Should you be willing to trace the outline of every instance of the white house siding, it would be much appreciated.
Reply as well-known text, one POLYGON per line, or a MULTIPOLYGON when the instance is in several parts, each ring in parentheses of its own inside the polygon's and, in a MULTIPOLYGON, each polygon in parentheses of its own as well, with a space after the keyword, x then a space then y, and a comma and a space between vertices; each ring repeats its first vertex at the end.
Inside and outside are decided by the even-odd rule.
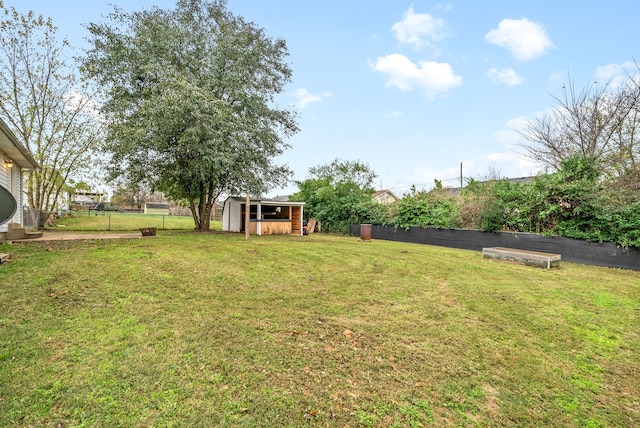
POLYGON ((18 203, 18 207, 12 219, 0 226, 0 233, 7 232, 8 228, 8 223, 17 223, 22 224, 22 200, 23 202, 22 193, 23 186, 22 183, 22 173, 20 167, 14 164, 15 165, 11 168, 4 166, 4 160, 8 158, 4 153, 0 152, 0 185, 7 189, 14 197, 18 203))
POLYGON ((35 170, 39 167, 36 161, 24 146, 20 143, 4 121, 0 118, 0 184, 12 194, 17 202, 18 209, 13 217, 6 223, 0 226, 0 233, 8 231, 8 223, 11 222, 22 224, 22 209, 24 200, 23 191, 23 171, 35 170), (6 161, 11 161, 14 166, 10 168, 4 165, 6 161))
MULTIPOLYGON (((9 191, 14 197, 18 201, 20 201, 19 194, 19 189, 15 189, 15 184, 17 180, 14 178, 16 167, 10 168, 4 166, 4 160, 8 158, 4 152, 0 152, 0 185, 9 191)), ((13 218, 8 222, 0 226, 0 233, 7 232, 8 228, 8 223, 18 221, 20 220, 19 214, 18 214, 20 210, 17 210, 13 218)))
MULTIPOLYGON (((0 152, 0 186, 1 186, 12 192, 11 188, 9 186, 10 180, 9 169, 3 165, 6 155, 2 152, 0 152)), ((0 233, 7 232, 8 228, 7 223, 0 225, 0 233)), ((0 242, 3 240, 0 238, 0 242)))
POLYGON ((4 167, 4 160, 6 156, 1 150, 0 152, 0 185, 1 185, 9 190, 9 176, 8 172, 9 168, 4 167))
POLYGON ((26 200, 24 196, 23 187, 23 174, 20 168, 16 166, 10 169, 13 176, 12 190, 15 198, 18 203, 18 207, 14 216, 12 222, 15 223, 23 224, 23 205, 26 205, 26 200))

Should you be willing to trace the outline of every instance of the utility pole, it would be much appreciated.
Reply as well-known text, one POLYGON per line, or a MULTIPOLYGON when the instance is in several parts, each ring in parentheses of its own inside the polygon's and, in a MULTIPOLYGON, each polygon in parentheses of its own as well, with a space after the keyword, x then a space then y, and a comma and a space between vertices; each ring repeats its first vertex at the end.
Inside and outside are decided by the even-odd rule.
POLYGON ((463 186, 463 162, 460 162, 460 190, 462 190, 463 186))

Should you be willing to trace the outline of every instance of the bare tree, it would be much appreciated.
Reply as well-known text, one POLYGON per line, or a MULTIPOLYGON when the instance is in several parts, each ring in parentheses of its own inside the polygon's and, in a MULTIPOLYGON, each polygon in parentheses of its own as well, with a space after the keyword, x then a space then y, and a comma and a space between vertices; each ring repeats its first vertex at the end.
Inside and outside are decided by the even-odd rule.
POLYGON ((612 148, 607 155, 605 162, 609 167, 611 176, 627 183, 638 183, 640 180, 640 86, 639 75, 634 78, 629 80, 620 93, 620 103, 626 105, 628 110, 628 114, 625 119, 615 131, 612 136, 612 148))
POLYGON ((640 153, 640 142, 638 128, 640 117, 640 86, 637 73, 634 77, 628 73, 628 78, 622 85, 614 87, 608 84, 591 83, 578 92, 575 88, 573 80, 569 78, 568 84, 563 87, 563 96, 553 98, 556 103, 556 108, 549 112, 528 122, 520 133, 527 142, 521 146, 533 159, 549 166, 555 170, 559 169, 563 160, 575 155, 586 156, 595 159, 601 169, 609 178, 618 180, 637 175, 637 169, 640 153))
POLYGON ((75 61, 69 56, 71 49, 67 40, 56 41, 56 29, 51 20, 36 15, 31 11, 24 15, 19 14, 13 7, 7 9, 0 0, 0 12, 3 16, 0 22, 0 114, 42 168, 29 174, 27 186, 28 202, 31 208, 47 211, 55 210, 59 197, 73 179, 80 180, 95 158, 95 151, 102 138, 101 125, 95 113, 97 109, 96 103, 74 67, 75 61))
POLYGON ((128 208, 141 209, 145 202, 147 202, 150 194, 150 190, 142 184, 134 183, 125 183, 122 181, 115 182, 116 187, 110 201, 128 208))
POLYGON ((502 180, 504 178, 501 174, 499 170, 498 170, 493 167, 489 167, 488 171, 484 174, 480 176, 479 180, 482 182, 494 182, 502 180))

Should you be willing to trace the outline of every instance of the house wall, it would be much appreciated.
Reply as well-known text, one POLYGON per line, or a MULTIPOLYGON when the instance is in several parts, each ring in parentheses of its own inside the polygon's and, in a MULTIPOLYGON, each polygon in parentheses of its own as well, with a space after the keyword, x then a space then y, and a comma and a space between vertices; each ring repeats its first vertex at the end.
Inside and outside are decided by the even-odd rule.
POLYGON ((22 223, 22 207, 23 203, 22 192, 22 174, 20 168, 17 166, 10 168, 4 166, 4 159, 8 158, 5 153, 0 152, 0 185, 7 189, 13 195, 17 202, 18 208, 12 219, 0 226, 0 234, 8 231, 8 223, 22 223))
MULTIPOLYGON (((8 190, 13 194, 9 186, 9 178, 10 178, 8 170, 3 164, 0 164, 0 185, 8 190)), ((8 229, 8 223, 4 223, 6 224, 0 225, 0 234, 6 233, 8 229)), ((5 155, 4 153, 0 151, 0 162, 3 162, 5 155)), ((0 236, 0 242, 4 241, 3 236, 0 236)))
POLYGON ((17 202, 18 208, 12 222, 16 223, 23 224, 23 206, 26 205, 25 201, 23 185, 23 176, 22 172, 20 168, 16 166, 10 169, 13 176, 12 181, 13 179, 12 187, 14 196, 17 202))
POLYGON ((398 200, 394 195, 389 193, 390 192, 386 192, 376 196, 375 199, 378 203, 386 204, 390 204, 395 202, 398 200))
POLYGON ((4 160, 7 156, 1 151, 0 152, 0 185, 8 189, 9 189, 8 179, 9 181, 9 175, 8 171, 9 169, 4 166, 4 160))

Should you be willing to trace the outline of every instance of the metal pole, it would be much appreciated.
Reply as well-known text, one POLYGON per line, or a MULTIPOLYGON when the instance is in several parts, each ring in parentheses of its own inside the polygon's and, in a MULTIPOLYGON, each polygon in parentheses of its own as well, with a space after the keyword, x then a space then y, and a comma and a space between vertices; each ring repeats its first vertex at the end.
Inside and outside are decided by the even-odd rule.
POLYGON ((250 197, 248 193, 246 195, 245 220, 245 240, 249 240, 249 235, 250 215, 250 197))

